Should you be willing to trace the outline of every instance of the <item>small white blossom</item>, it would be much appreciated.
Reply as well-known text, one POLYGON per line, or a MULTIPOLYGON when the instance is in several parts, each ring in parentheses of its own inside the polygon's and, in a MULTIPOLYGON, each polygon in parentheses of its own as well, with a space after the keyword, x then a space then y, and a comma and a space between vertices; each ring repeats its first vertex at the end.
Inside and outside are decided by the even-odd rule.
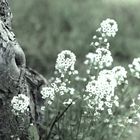
POLYGON ((97 31, 101 32, 103 37, 106 35, 107 36, 112 37, 110 36, 114 37, 115 36, 117 31, 118 31, 118 26, 115 20, 111 19, 108 18, 108 19, 102 21, 101 25, 100 23, 100 28, 97 29, 97 31))
POLYGON ((72 103, 72 99, 68 99, 68 100, 63 102, 64 105, 68 105, 72 103))
POLYGON ((95 46, 99 46, 99 42, 95 42, 95 46))
POLYGON ((117 84, 114 73, 112 70, 102 70, 97 78, 98 79, 92 79, 92 81, 88 82, 88 83, 86 87, 86 92, 88 93, 84 98, 84 100, 86 100, 90 109, 92 109, 94 108, 97 113, 100 109, 100 111, 105 110, 106 106, 108 108, 107 111, 109 115, 113 115, 112 114, 111 108, 113 107, 113 103, 117 108, 119 105, 118 98, 115 94, 115 89, 117 85, 117 84))
POLYGON ((112 70, 108 70, 104 69, 105 70, 100 71, 98 78, 99 82, 100 80, 102 84, 102 81, 104 84, 104 82, 108 84, 109 86, 113 88, 117 87, 117 82, 115 78, 115 76, 112 70))
POLYGON ((76 75, 79 73, 78 70, 74 70, 73 74, 76 75))
POLYGON ((122 83, 126 83, 127 73, 127 72, 124 67, 120 66, 117 66, 113 68, 112 71, 113 71, 118 85, 121 85, 122 83))
POLYGON ((74 53, 68 50, 65 50, 60 53, 58 55, 56 62, 55 69, 59 71, 61 73, 65 73, 68 69, 73 70, 74 70, 74 66, 76 61, 76 57, 74 53))
POLYGON ((104 48, 109 49, 109 44, 107 38, 103 37, 97 37, 97 35, 95 39, 93 36, 93 40, 90 45, 91 46, 93 46, 95 48, 104 48))
POLYGON ((116 100, 114 100, 114 103, 116 107, 119 107, 119 102, 116 100))
POLYGON ((106 43, 108 41, 105 37, 104 42, 106 43))
POLYGON ((136 105, 135 101, 136 100, 132 99, 132 105, 131 103, 130 107, 135 107, 136 105))
POLYGON ((140 95, 139 93, 137 99, 140 100, 140 95))
POLYGON ((113 59, 111 55, 111 53, 108 49, 102 48, 98 48, 96 51, 97 54, 101 57, 99 62, 98 63, 98 64, 100 68, 107 67, 111 66, 113 61, 113 59))
POLYGON ((75 89, 73 88, 69 88, 69 91, 71 95, 73 95, 75 91, 75 89))
POLYGON ((61 79, 60 78, 56 78, 55 81, 55 83, 61 83, 61 79))
POLYGON ((123 127, 123 128, 127 126, 123 125, 125 124, 119 123, 118 122, 118 126, 123 127))
POLYGON ((99 40, 102 40, 104 38, 100 37, 99 36, 99 40))
POLYGON ((134 76, 135 77, 139 79, 140 79, 140 57, 138 58, 134 58, 133 62, 131 62, 133 63, 128 65, 130 70, 130 71, 134 76))
POLYGON ((140 113, 137 113, 136 115, 139 120, 140 118, 140 113))
POLYGON ((108 119, 105 119, 104 122, 107 123, 111 120, 108 119))
POLYGON ((112 111, 113 110, 109 109, 107 110, 109 115, 112 115, 112 111))
POLYGON ((47 99, 48 100, 48 104, 51 104, 54 99, 55 95, 54 88, 50 87, 43 87, 40 93, 41 93, 43 99, 47 99))
POLYGON ((90 74, 90 69, 87 69, 86 72, 88 74, 90 74))
POLYGON ((12 101, 11 99, 11 104, 13 108, 13 112, 17 113, 18 115, 19 111, 21 113, 25 113, 23 112, 28 111, 28 107, 30 103, 30 100, 28 96, 27 98, 27 96, 23 94, 19 94, 19 95, 13 97, 12 101))
POLYGON ((76 76, 75 79, 76 81, 80 81, 80 77, 78 76, 76 76))
POLYGON ((84 63, 84 64, 88 64, 90 60, 90 62, 91 63, 93 63, 95 58, 95 54, 90 52, 90 54, 89 52, 86 56, 87 59, 90 59, 88 60, 86 60, 84 63))
POLYGON ((132 124, 133 122, 133 120, 132 119, 128 119, 128 123, 132 124))
POLYGON ((48 100, 50 101, 46 102, 50 105, 52 104, 52 101, 48 100))
MULTIPOLYGON (((52 82, 50 87, 46 87, 42 88, 41 92, 42 96, 42 98, 47 100, 47 102, 49 105, 53 103, 51 102, 53 102, 56 95, 57 95, 58 99, 60 97, 58 97, 59 95, 62 100, 63 100, 62 103, 62 105, 64 100, 64 105, 67 100, 68 102, 68 99, 71 99, 75 92, 75 90, 71 85, 71 80, 67 77, 66 79, 66 77, 63 79, 56 77, 52 82)), ((74 78, 78 77, 78 71, 76 70, 74 70, 73 73, 75 76, 74 78)), ((73 103, 74 105, 74 102, 73 103)))
POLYGON ((93 39, 96 39, 98 37, 95 35, 94 34, 93 39))
POLYGON ((41 106, 41 111, 44 111, 45 110, 45 106, 41 106))
POLYGON ((111 124, 110 123, 108 127, 111 128, 114 126, 111 124))
POLYGON ((111 55, 111 53, 108 49, 102 48, 98 48, 95 53, 91 53, 91 52, 86 55, 86 59, 85 64, 89 64, 94 65, 94 68, 98 68, 97 67, 101 69, 105 67, 108 67, 112 65, 113 59, 111 55))

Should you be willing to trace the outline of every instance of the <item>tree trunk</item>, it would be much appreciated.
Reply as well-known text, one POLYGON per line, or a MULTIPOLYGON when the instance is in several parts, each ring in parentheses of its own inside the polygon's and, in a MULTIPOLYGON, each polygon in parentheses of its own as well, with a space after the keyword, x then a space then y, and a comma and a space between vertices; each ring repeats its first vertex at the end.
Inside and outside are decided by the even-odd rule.
POLYGON ((40 111, 41 104, 43 103, 41 98, 40 95, 40 89, 42 86, 47 84, 47 83, 44 77, 35 71, 30 68, 26 68, 26 62, 25 55, 22 49, 16 39, 11 27, 12 15, 9 5, 7 0, 0 0, 0 140, 17 140, 18 138, 21 140, 28 140, 29 138, 29 134, 28 130, 31 125, 32 124, 36 129, 40 136, 41 134, 40 128, 42 121, 40 111), (20 94, 24 94, 30 98, 30 103, 29 110, 28 114, 18 115, 13 114, 11 106, 11 100, 14 96, 20 94))

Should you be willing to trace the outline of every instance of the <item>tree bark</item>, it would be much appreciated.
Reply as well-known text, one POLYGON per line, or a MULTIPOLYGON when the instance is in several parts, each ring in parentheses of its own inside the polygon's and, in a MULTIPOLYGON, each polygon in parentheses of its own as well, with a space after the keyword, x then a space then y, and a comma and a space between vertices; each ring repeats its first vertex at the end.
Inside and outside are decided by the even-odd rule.
POLYGON ((38 135, 41 135, 40 127, 42 122, 40 111, 40 107, 43 102, 40 95, 40 90, 42 86, 47 84, 46 79, 40 74, 30 68, 26 68, 26 62, 25 55, 22 49, 16 39, 11 26, 12 18, 12 14, 7 0, 0 0, 0 140, 17 140, 18 137, 21 140, 28 140, 29 138, 29 134, 28 130, 31 124, 37 129, 38 135), (11 107, 11 100, 14 96, 20 94, 24 94, 30 98, 30 100, 29 113, 25 115, 25 114, 19 116, 14 114, 13 113, 11 107))

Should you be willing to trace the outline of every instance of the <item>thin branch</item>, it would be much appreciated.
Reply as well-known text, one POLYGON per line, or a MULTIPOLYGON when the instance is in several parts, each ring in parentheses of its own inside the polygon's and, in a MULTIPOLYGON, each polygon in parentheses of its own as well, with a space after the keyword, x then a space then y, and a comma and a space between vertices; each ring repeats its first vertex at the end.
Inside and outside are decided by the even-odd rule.
POLYGON ((64 110, 60 115, 60 112, 58 112, 58 113, 51 125, 51 127, 50 127, 48 135, 46 137, 47 140, 49 140, 50 137, 53 129, 55 125, 61 118, 62 116, 63 118, 63 116, 68 109, 69 109, 73 102, 71 102, 64 110))

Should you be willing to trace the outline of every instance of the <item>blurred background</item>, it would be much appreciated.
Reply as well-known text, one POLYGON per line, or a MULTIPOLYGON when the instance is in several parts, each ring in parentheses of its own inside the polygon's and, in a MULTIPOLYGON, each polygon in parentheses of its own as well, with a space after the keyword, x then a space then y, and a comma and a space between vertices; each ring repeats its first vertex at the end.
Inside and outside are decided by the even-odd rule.
POLYGON ((115 59, 116 63, 121 63, 126 64, 131 63, 133 58, 140 56, 140 1, 138 0, 11 0, 11 5, 14 17, 13 20, 13 27, 17 38, 25 52, 27 59, 28 66, 34 68, 43 74, 48 76, 53 73, 55 61, 58 53, 65 49, 69 49, 73 51, 77 56, 79 66, 84 59, 85 55, 89 50, 89 46, 93 36, 101 21, 107 18, 112 18, 116 20, 119 26, 119 31, 114 39, 110 40, 111 44, 111 50, 115 59))
MULTIPOLYGON (((14 31, 18 40, 25 52, 27 60, 28 66, 32 67, 47 77, 49 77, 53 74, 55 62, 58 53, 65 49, 69 49, 75 53, 77 57, 77 63, 78 67, 82 68, 85 55, 89 50, 89 46, 93 36, 101 21, 107 18, 112 18, 116 20, 119 26, 119 30, 115 38, 110 39, 111 44, 110 48, 114 57, 115 65, 126 65, 132 62, 134 57, 140 57, 140 0, 11 0, 11 6, 14 16, 13 21, 13 25, 14 31)), ((134 87, 137 92, 139 88, 139 83, 134 87)), ((136 131, 139 129, 135 129, 137 140, 140 138, 136 131)), ((133 136, 133 140, 135 139, 133 136)))

